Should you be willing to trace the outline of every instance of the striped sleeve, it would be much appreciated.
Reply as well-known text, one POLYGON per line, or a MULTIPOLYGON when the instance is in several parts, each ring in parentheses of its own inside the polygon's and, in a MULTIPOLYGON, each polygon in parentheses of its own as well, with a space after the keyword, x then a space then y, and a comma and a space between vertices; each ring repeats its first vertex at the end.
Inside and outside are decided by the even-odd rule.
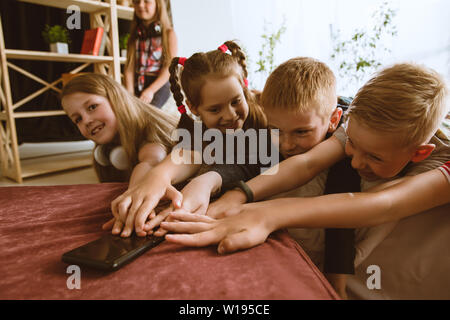
POLYGON ((450 161, 447 162, 443 165, 440 167, 439 168, 445 176, 449 182, 450 184, 450 161))

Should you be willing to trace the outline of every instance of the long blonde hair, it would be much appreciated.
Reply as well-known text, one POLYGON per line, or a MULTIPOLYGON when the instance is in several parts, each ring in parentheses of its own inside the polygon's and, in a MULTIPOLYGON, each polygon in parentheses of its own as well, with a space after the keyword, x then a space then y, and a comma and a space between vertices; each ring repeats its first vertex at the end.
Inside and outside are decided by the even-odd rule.
MULTIPOLYGON (((152 22, 160 22, 162 31, 162 66, 168 66, 172 59, 169 48, 169 44, 168 35, 169 31, 173 29, 173 26, 169 17, 166 6, 165 0, 155 0, 156 4, 156 9, 154 18, 152 22)), ((130 36, 128 40, 127 47, 127 59, 126 68, 133 61, 135 61, 136 47, 135 45, 138 37, 137 31, 138 27, 142 24, 141 19, 137 17, 135 12, 133 19, 131 23, 130 32, 130 36)))
POLYGON ((114 113, 117 118, 118 128, 118 135, 122 146, 125 150, 132 168, 138 163, 138 150, 146 143, 158 143, 169 153, 174 143, 171 137, 172 132, 177 124, 177 118, 165 113, 157 108, 143 102, 130 94, 118 83, 108 76, 94 73, 88 73, 76 77, 66 84, 61 93, 61 99, 70 94, 80 92, 97 95, 104 97, 108 100, 114 113))

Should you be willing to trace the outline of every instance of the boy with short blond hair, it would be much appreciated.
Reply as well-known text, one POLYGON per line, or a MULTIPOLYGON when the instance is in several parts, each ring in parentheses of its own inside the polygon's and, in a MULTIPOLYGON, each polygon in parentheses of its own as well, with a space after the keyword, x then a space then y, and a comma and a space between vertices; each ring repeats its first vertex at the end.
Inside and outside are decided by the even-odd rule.
MULTIPOLYGON (((308 57, 298 57, 289 60, 277 67, 270 75, 260 96, 260 102, 266 115, 272 136, 279 141, 280 158, 285 159, 306 152, 331 135, 339 125, 343 111, 337 107, 336 79, 332 71, 324 62, 308 57), (272 129, 278 129, 277 133, 272 129)), ((200 205, 194 203, 199 202, 200 194, 203 199, 209 199, 209 195, 220 188, 227 189, 237 180, 246 181, 260 173, 258 166, 234 165, 214 165, 207 174, 201 175, 195 179, 182 191, 184 200, 183 205, 185 209, 196 212, 200 205)), ((276 197, 297 196, 315 196, 322 195, 326 186, 328 169, 326 169, 306 184, 287 193, 278 195, 276 197)), ((305 242, 310 242, 309 230, 290 230, 291 234, 304 246, 306 246, 309 254, 317 257, 314 261, 322 261, 323 252, 319 250, 308 250, 311 246, 305 242)), ((208 215, 213 216, 213 210, 228 205, 226 196, 212 205, 208 215)), ((317 230, 323 239, 323 230, 317 230)), ((343 192, 356 190, 338 189, 343 192)), ((206 211, 207 205, 202 204, 206 211)), ((352 265, 354 259, 350 258, 352 265)))
MULTIPOLYGON (((330 136, 335 130, 340 121, 342 111, 336 108, 336 79, 330 68, 325 64, 312 58, 299 57, 290 60, 276 68, 268 78, 261 97, 261 102, 267 117, 270 127, 280 129, 279 138, 280 151, 285 159, 306 152, 319 143, 330 136), (308 133, 310 123, 323 123, 317 127, 323 129, 314 131, 308 133), (324 123, 329 123, 329 128, 324 127, 324 123), (303 130, 301 134, 293 130, 303 130), (330 119, 339 119, 331 122, 330 119)), ((347 274, 354 274, 354 263, 355 253, 353 229, 309 229, 289 228, 289 233, 299 242, 319 268, 324 272, 327 278, 339 294, 343 296, 343 286, 347 274)), ((324 170, 303 186, 284 193, 277 194, 274 198, 289 197, 308 197, 331 193, 359 191, 359 179, 350 166, 349 162, 344 159, 329 170, 324 170)), ((214 215, 216 204, 212 204, 208 215, 214 215)))
MULTIPOLYGON (((348 112, 348 121, 346 133, 343 129, 336 131, 335 135, 346 149, 346 153, 352 158, 352 164, 364 179, 364 173, 371 181, 375 178, 389 178, 413 175, 436 168, 446 162, 450 154, 449 140, 439 128, 448 111, 448 89, 443 78, 435 71, 416 64, 403 63, 384 69, 358 91, 348 112), (361 153, 361 145, 355 146, 355 141, 347 134, 354 129, 361 133, 367 132, 369 137, 374 136, 379 142, 381 150, 378 155, 374 152, 378 145, 370 146, 369 150, 373 149, 373 153, 361 153), (383 146, 380 140, 381 136, 387 137, 383 146), (365 155, 370 156, 367 161, 363 161, 365 155), (380 159, 383 165, 380 169, 380 159)), ((368 144, 371 140, 366 139, 358 144, 368 144)))
POLYGON ((303 112, 311 111, 310 103, 314 101, 319 102, 316 106, 316 110, 318 114, 324 117, 329 116, 336 106, 336 79, 331 69, 324 63, 318 60, 308 57, 297 57, 289 60, 278 66, 270 75, 267 80, 261 96, 261 104, 264 109, 275 108, 279 108, 299 114, 303 112))
POLYGON ((418 153, 404 170, 404 174, 411 175, 436 168, 444 163, 448 154, 448 140, 439 128, 448 111, 448 89, 444 79, 435 71, 416 64, 403 63, 392 66, 381 71, 360 89, 354 99, 348 113, 349 119, 353 119, 363 126, 370 128, 375 128, 380 132, 392 135, 393 141, 397 142, 399 147, 403 149, 415 149, 418 153), (420 164, 416 163, 425 159, 420 164), (430 154, 430 158, 426 159, 430 154))
POLYGON ((445 116, 447 107, 446 102, 448 91, 445 81, 437 72, 419 65, 403 63, 381 70, 378 75, 366 83, 356 95, 352 104, 357 107, 349 109, 349 115, 366 126, 376 128, 384 132, 402 132, 404 145, 422 143, 429 141, 440 125, 445 116), (395 103, 395 109, 386 107, 395 103))
MULTIPOLYGON (((438 128, 448 111, 448 90, 444 80, 437 72, 416 64, 404 63, 385 68, 359 90, 349 109, 346 128, 340 127, 331 138, 324 141, 306 153, 292 157, 281 163, 278 167, 270 170, 278 170, 276 175, 260 175, 247 183, 256 201, 280 192, 292 189, 308 181, 318 173, 346 156, 350 157, 352 167, 357 170, 362 179, 363 190, 373 183, 395 179, 390 184, 409 179, 408 175, 414 175, 442 166, 450 157, 450 142, 438 128)), ((233 191, 233 195, 227 195, 227 201, 234 212, 222 212, 225 216, 237 212, 241 218, 234 218, 234 223, 246 220, 245 213, 257 210, 258 214, 252 225, 246 221, 245 230, 239 233, 227 227, 226 220, 218 221, 209 229, 203 225, 203 235, 208 234, 208 244, 220 242, 219 252, 227 252, 227 246, 241 249, 248 248, 264 241, 270 232, 280 228, 291 227, 360 227, 365 225, 360 221, 356 225, 346 222, 335 221, 328 225, 326 215, 308 215, 306 225, 302 225, 301 213, 304 202, 300 199, 280 199, 258 204, 247 204, 241 207, 231 206, 232 203, 242 203, 243 195, 238 195, 239 191, 233 191)), ((201 234, 167 236, 170 241, 192 245, 194 238, 195 245, 203 245, 205 241, 201 234)), ((349 202, 336 197, 333 207, 338 208, 348 206, 349 202)), ((167 230, 176 231, 176 223, 163 225, 167 230)), ((375 200, 382 203, 386 197, 380 197, 375 200)), ((383 189, 387 185, 377 186, 377 190, 383 189)), ((189 232, 196 232, 193 224, 189 232)), ((373 225, 376 218, 366 224, 373 225)), ((388 220, 385 216, 380 222, 388 220)))
POLYGON ((277 67, 268 78, 261 96, 261 104, 267 117, 270 129, 278 129, 279 146, 280 152, 285 159, 293 155, 304 153, 323 140, 327 135, 333 133, 339 125, 343 110, 337 108, 336 79, 332 71, 324 62, 308 57, 297 57, 289 60, 277 67))

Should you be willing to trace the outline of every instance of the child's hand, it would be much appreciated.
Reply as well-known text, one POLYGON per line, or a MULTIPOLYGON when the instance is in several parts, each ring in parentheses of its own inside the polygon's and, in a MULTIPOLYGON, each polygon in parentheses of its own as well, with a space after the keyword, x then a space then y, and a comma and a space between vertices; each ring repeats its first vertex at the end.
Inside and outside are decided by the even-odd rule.
MULTIPOLYGON (((163 210, 157 214, 152 214, 149 219, 145 224, 143 227, 144 232, 149 235, 153 233, 153 229, 160 225, 162 221, 168 221, 167 219, 170 213, 174 212, 174 208, 171 204, 169 207, 163 210)), ((157 234, 162 232, 160 227, 154 234, 157 236, 162 236, 167 232, 165 232, 161 235, 157 234)))
POLYGON ((140 96, 140 100, 141 100, 146 103, 150 104, 153 99, 154 95, 153 91, 150 90, 150 89, 147 89, 143 90, 140 96))
POLYGON ((107 222, 102 225, 102 229, 105 230, 111 230, 113 227, 115 223, 116 219, 114 216, 112 219, 111 219, 107 222))
MULTIPOLYGON (((214 172, 208 172, 191 180, 182 190, 183 200, 181 208, 176 208, 170 207, 164 211, 165 217, 161 213, 152 221, 147 223, 143 231, 149 231, 158 225, 163 221, 175 221, 169 218, 165 219, 169 213, 181 210, 181 212, 190 212, 190 213, 203 215, 205 214, 209 204, 211 194, 220 187, 221 177, 214 172), (220 180, 217 179, 219 176, 220 180)), ((167 231, 160 228, 155 233, 156 236, 164 236, 167 231)))
POLYGON ((196 246, 194 247, 206 246, 218 243, 218 253, 228 253, 252 247, 264 242, 273 230, 265 220, 265 216, 261 214, 262 206, 255 204, 245 204, 239 214, 227 217, 223 219, 217 220, 207 216, 187 213, 178 211, 170 214, 169 217, 180 221, 176 222, 162 222, 161 227, 168 231, 181 234, 168 234, 164 237, 170 242, 188 246, 196 246))
POLYGON ((183 200, 181 208, 191 213, 198 214, 205 214, 208 208, 209 203, 211 194, 220 188, 221 182, 221 177, 217 173, 213 172, 208 172, 193 179, 183 188, 181 192, 183 195, 183 200))
POLYGON ((228 216, 237 214, 242 208, 242 205, 247 201, 246 195, 242 191, 236 190, 230 190, 224 194, 217 200, 209 205, 208 209, 206 214, 211 217, 216 219, 220 219, 228 216))
POLYGON ((112 201, 111 207, 113 215, 117 219, 114 230, 120 227, 120 222, 124 227, 121 236, 126 237, 130 236, 134 228, 138 236, 145 236, 146 234, 143 228, 145 222, 157 205, 161 199, 170 199, 175 208, 180 208, 182 200, 182 194, 173 187, 168 179, 149 172, 149 174, 137 184, 112 201))
POLYGON ((102 229, 105 230, 112 230, 112 234, 116 235, 121 233, 122 230, 124 225, 123 224, 123 223, 117 220, 116 219, 114 216, 113 218, 109 220, 109 221, 102 225, 102 229))

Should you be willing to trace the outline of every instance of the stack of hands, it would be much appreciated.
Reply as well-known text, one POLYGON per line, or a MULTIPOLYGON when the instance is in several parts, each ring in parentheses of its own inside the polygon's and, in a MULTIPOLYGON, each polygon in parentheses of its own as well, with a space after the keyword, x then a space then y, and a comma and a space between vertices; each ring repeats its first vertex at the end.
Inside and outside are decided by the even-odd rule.
POLYGON ((211 194, 218 187, 211 183, 211 173, 206 173, 191 180, 180 192, 164 178, 155 176, 151 179, 145 179, 112 201, 111 207, 114 217, 102 226, 104 230, 112 229, 112 233, 124 237, 130 236, 134 230, 138 236, 154 235, 159 236, 165 236, 166 241, 188 246, 204 246, 218 244, 218 253, 227 253, 255 246, 264 242, 270 233, 276 229, 269 226, 261 217, 264 212, 262 205, 255 203, 245 204, 245 196, 242 191, 232 190, 227 192, 215 202, 210 203, 211 194), (161 200, 169 200, 169 206, 158 212, 161 200))

